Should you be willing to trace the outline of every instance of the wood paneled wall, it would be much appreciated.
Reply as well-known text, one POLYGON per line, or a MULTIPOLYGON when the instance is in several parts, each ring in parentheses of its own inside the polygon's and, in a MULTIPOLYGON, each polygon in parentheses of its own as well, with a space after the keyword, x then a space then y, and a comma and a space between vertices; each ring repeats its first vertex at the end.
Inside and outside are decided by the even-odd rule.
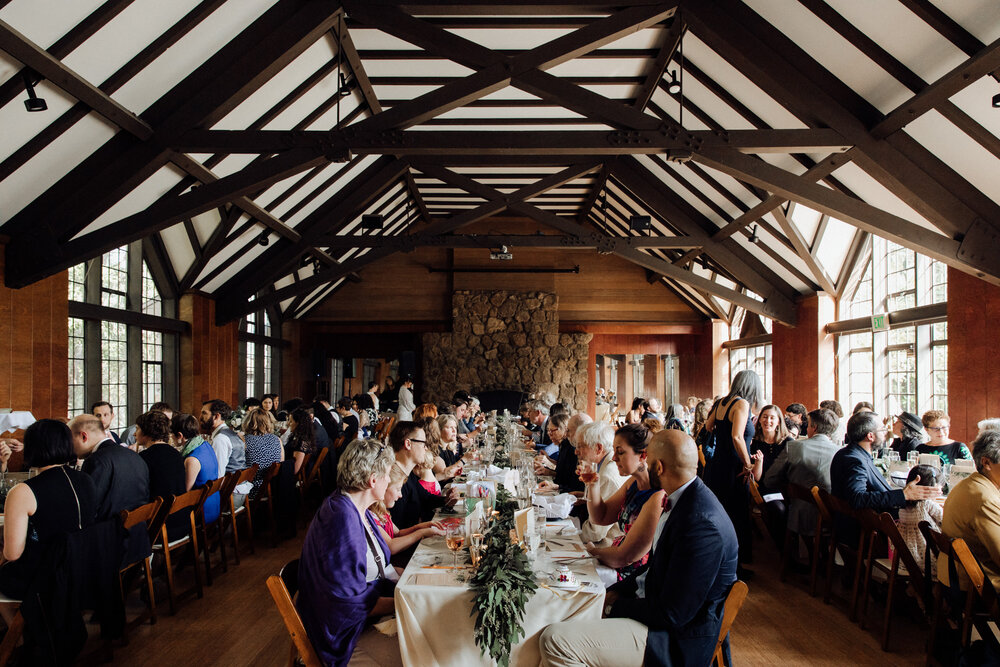
POLYGON ((178 305, 179 318, 189 323, 191 327, 190 333, 181 337, 180 384, 180 410, 198 414, 204 401, 221 398, 235 407, 239 400, 239 363, 238 322, 233 322, 220 327, 215 324, 215 301, 203 295, 191 293, 182 296, 178 305))
POLYGON ((1000 319, 1000 288, 950 267, 948 273, 948 412, 951 419, 950 437, 969 444, 978 434, 978 422, 983 419, 1000 417, 1000 356, 997 352, 998 332, 997 323, 1000 319))
POLYGON ((835 353, 834 336, 825 332, 826 325, 835 319, 833 298, 825 294, 818 294, 800 299, 797 307, 799 323, 793 328, 774 323, 772 337, 772 382, 771 401, 783 408, 793 402, 803 403, 809 411, 817 408, 822 400, 836 398, 835 387, 835 353))
POLYGON ((68 275, 66 271, 19 290, 3 288, 4 248, 0 244, 0 370, 0 408, 31 411, 36 418, 67 418, 68 400, 68 275))
MULTIPOLYGON (((542 291, 556 293, 559 298, 559 320, 563 326, 603 323, 617 324, 636 323, 644 324, 701 323, 704 318, 692 310, 662 284, 649 283, 644 269, 612 255, 602 255, 593 250, 511 248, 514 258, 510 261, 491 261, 488 248, 450 250, 424 247, 410 253, 396 253, 361 270, 362 282, 347 284, 311 312, 306 319, 314 321, 368 323, 404 322, 451 323, 452 292, 456 290, 483 290, 542 291), (497 269, 570 268, 579 265, 580 273, 430 273, 427 268, 493 268, 497 269)), ((518 218, 491 218, 463 229, 462 233, 499 234, 533 234, 542 231, 536 223, 518 218)))

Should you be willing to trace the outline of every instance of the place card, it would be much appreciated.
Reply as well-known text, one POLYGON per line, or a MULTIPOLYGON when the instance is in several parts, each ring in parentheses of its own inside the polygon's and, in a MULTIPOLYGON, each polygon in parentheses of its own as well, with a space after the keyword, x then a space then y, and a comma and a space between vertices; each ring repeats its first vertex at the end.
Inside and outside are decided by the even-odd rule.
POLYGON ((414 573, 409 579, 407 583, 412 585, 429 586, 464 586, 465 582, 459 580, 457 573, 462 572, 461 568, 460 570, 450 570, 442 572, 414 573))

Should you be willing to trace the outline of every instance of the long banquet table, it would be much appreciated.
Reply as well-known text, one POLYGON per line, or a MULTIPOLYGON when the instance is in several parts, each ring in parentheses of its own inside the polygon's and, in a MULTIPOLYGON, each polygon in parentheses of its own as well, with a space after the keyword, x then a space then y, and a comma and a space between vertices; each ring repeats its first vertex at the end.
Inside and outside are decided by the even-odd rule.
MULTIPOLYGON (((468 578, 470 570, 446 569, 453 561, 442 536, 422 540, 401 577, 395 592, 396 611, 400 650, 403 662, 408 667, 449 667, 457 665, 493 665, 491 658, 482 655, 474 639, 473 592, 459 577, 468 578)), ((583 548, 578 529, 568 520, 548 522, 545 550, 533 563, 539 587, 526 606, 523 624, 525 636, 513 647, 510 664, 536 667, 540 661, 538 641, 541 631, 550 623, 572 619, 597 619, 601 617, 605 594, 605 589, 597 574, 594 561, 583 548), (565 563, 574 571, 581 583, 580 590, 570 591, 549 587, 558 564, 553 558, 579 558, 565 563)))

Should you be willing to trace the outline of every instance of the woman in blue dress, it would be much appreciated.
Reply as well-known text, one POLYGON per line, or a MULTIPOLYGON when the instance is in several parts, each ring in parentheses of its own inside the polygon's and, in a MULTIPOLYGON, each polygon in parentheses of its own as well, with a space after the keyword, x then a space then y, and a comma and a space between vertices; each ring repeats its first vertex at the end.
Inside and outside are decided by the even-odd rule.
MULTIPOLYGON (((207 483, 219 478, 218 460, 212 447, 198 432, 198 421, 193 415, 178 413, 171 418, 171 432, 184 457, 187 490, 202 486, 207 483)), ((218 491, 206 500, 203 507, 205 522, 209 525, 219 517, 221 503, 218 491)))

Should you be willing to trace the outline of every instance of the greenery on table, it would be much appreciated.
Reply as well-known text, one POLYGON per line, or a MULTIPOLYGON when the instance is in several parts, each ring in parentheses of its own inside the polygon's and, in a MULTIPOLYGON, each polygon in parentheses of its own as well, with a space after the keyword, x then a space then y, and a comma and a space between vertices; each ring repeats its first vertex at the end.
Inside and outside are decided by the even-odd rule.
POLYGON ((500 468, 511 468, 512 466, 508 451, 504 448, 498 447, 494 455, 493 461, 493 465, 500 468))
POLYGON ((470 583, 475 594, 473 614, 478 614, 475 624, 475 639, 483 655, 487 654, 501 667, 509 665, 511 648, 524 634, 522 622, 526 605, 537 588, 531 567, 523 550, 510 536, 515 527, 514 513, 518 504, 507 490, 499 489, 495 506, 499 513, 484 538, 484 552, 470 583))

